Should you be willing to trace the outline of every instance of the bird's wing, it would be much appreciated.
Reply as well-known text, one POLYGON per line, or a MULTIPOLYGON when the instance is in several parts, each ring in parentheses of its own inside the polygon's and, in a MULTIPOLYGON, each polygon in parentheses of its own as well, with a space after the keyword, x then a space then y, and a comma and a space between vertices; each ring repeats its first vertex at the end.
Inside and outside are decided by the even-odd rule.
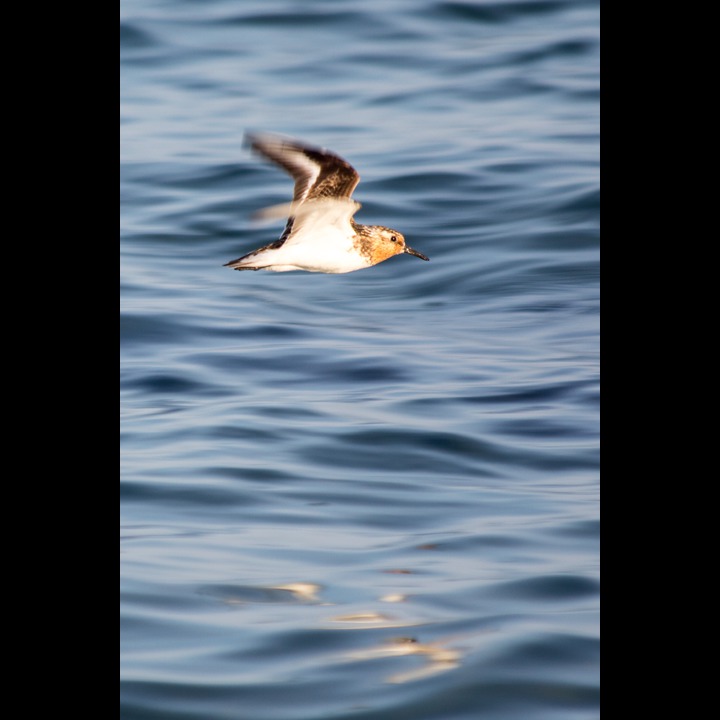
MULTIPOLYGON (((279 166, 291 175, 295 181, 293 198, 286 227, 278 242, 280 246, 292 234, 294 223, 300 207, 304 202, 330 198, 349 200, 360 179, 359 174, 348 162, 332 152, 277 135, 253 133, 247 133, 246 140, 252 149, 279 166)), ((346 212, 350 204, 336 206, 335 212, 346 212)), ((349 218, 357 210, 358 204, 350 213, 349 218)), ((319 211, 315 208, 312 212, 314 217, 319 211)))
POLYGON ((330 197, 350 197, 360 179, 359 174, 348 162, 330 151, 306 145, 294 140, 274 135, 252 133, 245 136, 253 150, 286 170, 295 180, 293 203, 298 204, 309 198, 330 197))

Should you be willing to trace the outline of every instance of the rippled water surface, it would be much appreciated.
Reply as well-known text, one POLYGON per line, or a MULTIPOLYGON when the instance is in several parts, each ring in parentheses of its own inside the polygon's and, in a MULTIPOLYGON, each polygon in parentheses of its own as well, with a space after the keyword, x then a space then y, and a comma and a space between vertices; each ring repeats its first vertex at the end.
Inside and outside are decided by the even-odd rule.
POLYGON ((355 718, 564 720, 599 717, 598 319, 599 315, 598 2, 581 0, 463 1, 120 0, 120 184, 120 718, 295 720, 355 718), (290 199, 292 180, 242 148, 246 129, 280 132, 331 148, 351 161, 360 172, 358 222, 394 226, 432 262, 401 255, 369 270, 343 275, 233 272, 222 264, 278 237, 284 223, 253 223, 252 212, 290 199))

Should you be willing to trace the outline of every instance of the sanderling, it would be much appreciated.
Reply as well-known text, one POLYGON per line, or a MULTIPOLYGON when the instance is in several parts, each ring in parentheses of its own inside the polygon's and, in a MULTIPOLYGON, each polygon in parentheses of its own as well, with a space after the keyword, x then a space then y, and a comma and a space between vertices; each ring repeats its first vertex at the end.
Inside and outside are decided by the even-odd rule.
POLYGON ((395 255, 406 253, 429 261, 426 256, 406 245, 403 235, 398 231, 382 226, 367 226, 356 223, 352 217, 362 205, 350 198, 361 177, 356 170, 342 158, 327 150, 313 147, 284 137, 265 134, 248 134, 246 138, 252 149, 286 170, 295 181, 292 203, 265 210, 259 213, 266 216, 276 215, 279 207, 289 215, 285 229, 279 239, 226 264, 236 270, 267 270, 279 272, 298 270, 327 273, 347 273, 375 265, 395 255))

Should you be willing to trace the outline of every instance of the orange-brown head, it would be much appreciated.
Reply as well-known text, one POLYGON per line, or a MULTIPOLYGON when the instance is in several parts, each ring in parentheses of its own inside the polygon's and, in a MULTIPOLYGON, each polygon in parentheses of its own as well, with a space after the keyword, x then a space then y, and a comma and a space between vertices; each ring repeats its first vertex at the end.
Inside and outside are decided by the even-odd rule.
POLYGON ((404 236, 398 231, 382 226, 364 226, 359 234, 361 243, 361 252, 367 256, 372 266, 396 255, 406 253, 427 261, 430 259, 425 255, 411 248, 406 244, 404 236))

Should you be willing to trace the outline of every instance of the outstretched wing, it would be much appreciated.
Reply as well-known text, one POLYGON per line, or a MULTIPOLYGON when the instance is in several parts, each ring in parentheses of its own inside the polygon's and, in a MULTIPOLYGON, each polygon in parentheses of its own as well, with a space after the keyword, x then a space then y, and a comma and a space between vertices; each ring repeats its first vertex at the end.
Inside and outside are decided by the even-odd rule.
POLYGON ((295 181, 293 203, 297 205, 308 199, 331 197, 344 197, 349 198, 360 180, 359 174, 348 162, 328 150, 312 147, 291 139, 275 135, 248 133, 245 137, 253 150, 281 167, 292 176, 295 181))
POLYGON ((246 140, 254 151, 282 168, 291 175, 295 182, 292 204, 285 230, 275 245, 279 247, 291 234, 299 206, 306 201, 332 198, 349 200, 360 179, 359 173, 346 161, 332 152, 277 135, 253 133, 247 133, 246 140))

